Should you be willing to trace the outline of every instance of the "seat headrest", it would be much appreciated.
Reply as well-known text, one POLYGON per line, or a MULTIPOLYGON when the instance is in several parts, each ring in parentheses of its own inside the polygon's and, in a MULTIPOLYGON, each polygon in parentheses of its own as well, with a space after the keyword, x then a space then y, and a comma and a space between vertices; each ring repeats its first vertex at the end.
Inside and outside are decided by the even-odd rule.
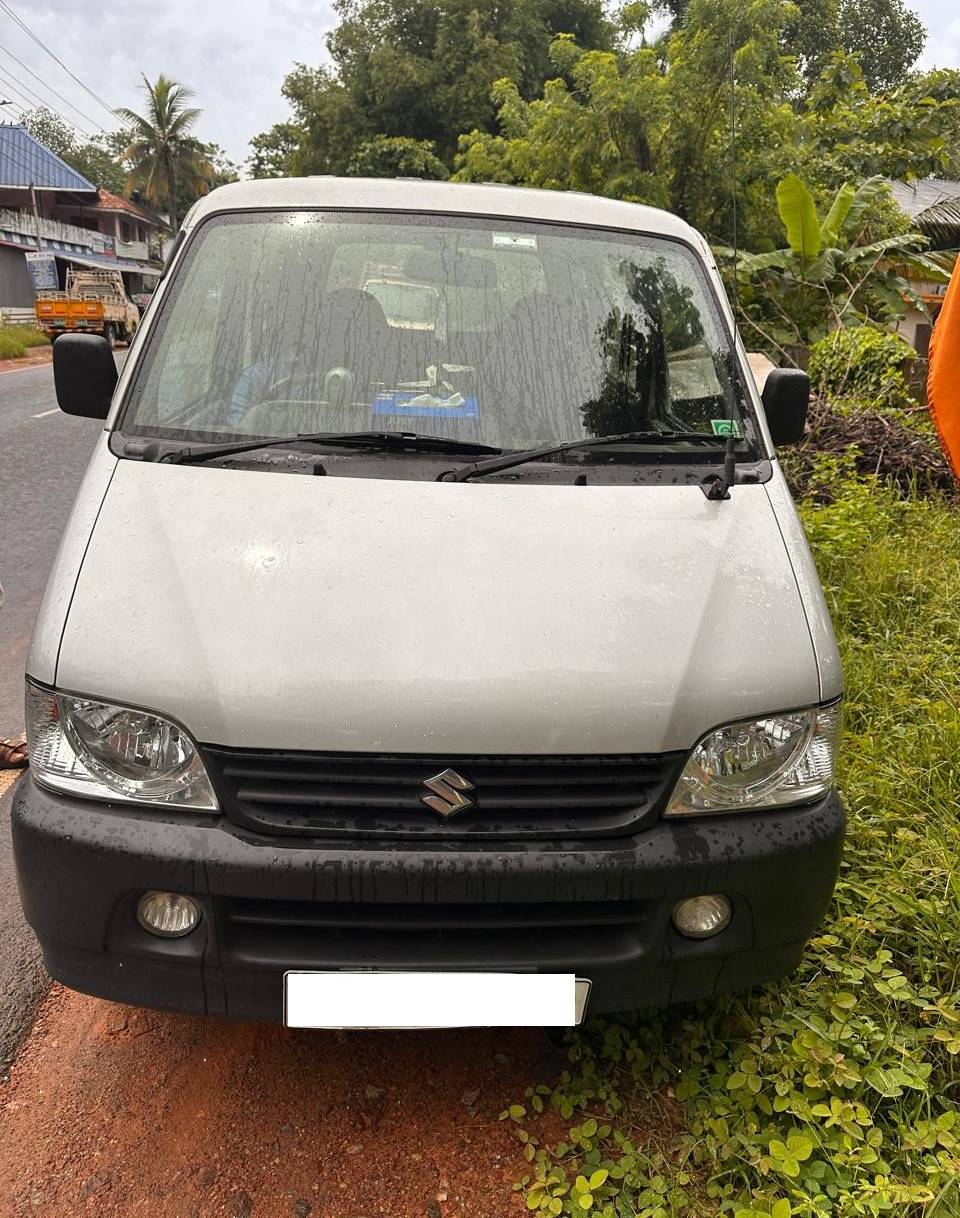
POLYGON ((388 325, 385 313, 379 301, 370 293, 360 289, 348 288, 338 288, 324 293, 320 301, 319 318, 321 324, 329 324, 334 320, 367 327, 381 327, 386 329, 388 325))

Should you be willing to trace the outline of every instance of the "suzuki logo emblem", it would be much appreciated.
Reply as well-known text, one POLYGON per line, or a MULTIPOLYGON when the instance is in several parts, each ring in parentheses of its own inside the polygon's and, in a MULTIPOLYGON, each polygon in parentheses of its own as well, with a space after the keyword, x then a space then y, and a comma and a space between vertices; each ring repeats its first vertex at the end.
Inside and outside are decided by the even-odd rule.
POLYGON ((474 785, 453 769, 448 768, 423 782, 423 786, 434 793, 420 796, 421 802, 442 816, 448 817, 468 808, 475 806, 475 799, 468 793, 476 791, 474 785))

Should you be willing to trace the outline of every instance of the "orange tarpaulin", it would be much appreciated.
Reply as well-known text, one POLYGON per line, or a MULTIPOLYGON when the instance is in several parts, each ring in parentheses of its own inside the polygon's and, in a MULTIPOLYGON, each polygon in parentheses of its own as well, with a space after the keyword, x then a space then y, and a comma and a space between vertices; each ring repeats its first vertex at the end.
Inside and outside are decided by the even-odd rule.
POLYGON ((941 443, 956 477, 960 480, 960 259, 952 276, 932 334, 929 348, 928 403, 941 443))

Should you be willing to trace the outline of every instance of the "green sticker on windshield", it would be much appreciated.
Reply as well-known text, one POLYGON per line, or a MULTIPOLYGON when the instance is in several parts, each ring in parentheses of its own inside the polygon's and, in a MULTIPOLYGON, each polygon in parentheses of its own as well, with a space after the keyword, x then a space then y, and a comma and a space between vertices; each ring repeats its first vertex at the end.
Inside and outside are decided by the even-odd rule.
POLYGON ((742 438, 742 433, 739 421, 734 419, 725 418, 723 419, 711 419, 711 425, 713 433, 718 436, 732 436, 736 438, 742 438))

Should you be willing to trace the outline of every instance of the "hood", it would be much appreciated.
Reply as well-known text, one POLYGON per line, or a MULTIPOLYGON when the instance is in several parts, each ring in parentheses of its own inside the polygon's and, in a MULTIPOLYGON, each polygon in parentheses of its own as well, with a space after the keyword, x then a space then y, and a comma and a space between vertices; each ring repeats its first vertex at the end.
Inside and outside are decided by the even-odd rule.
POLYGON ((164 712, 182 722, 200 742, 252 748, 471 754, 638 753, 689 748, 703 732, 723 721, 819 701, 817 665, 796 580, 764 485, 737 486, 728 502, 708 502, 696 486, 538 486, 477 481, 464 484, 295 475, 120 460, 91 536, 64 629, 57 672, 59 688, 164 712))

